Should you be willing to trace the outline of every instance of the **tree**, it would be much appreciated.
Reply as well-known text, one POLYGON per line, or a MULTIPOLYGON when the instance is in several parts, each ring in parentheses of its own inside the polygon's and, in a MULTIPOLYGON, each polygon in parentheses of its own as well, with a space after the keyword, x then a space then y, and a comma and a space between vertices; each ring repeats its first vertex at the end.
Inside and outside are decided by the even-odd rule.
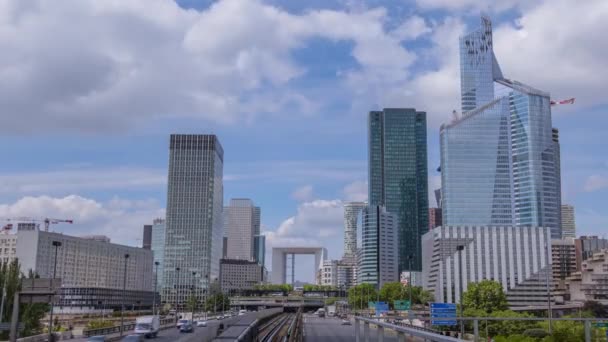
POLYGON ((368 302, 376 300, 377 296, 377 292, 375 288, 372 284, 365 283, 353 287, 349 289, 348 294, 348 301, 351 308, 360 309, 367 308, 368 302))
POLYGON ((409 292, 405 292, 405 287, 399 282, 386 282, 380 290, 380 299, 389 303, 390 306, 392 306, 395 300, 401 300, 407 298, 409 292))
POLYGON ((608 307, 596 301, 586 301, 583 306, 581 310, 589 312, 594 316, 592 317, 600 318, 604 318, 608 317, 608 307))
POLYGON ((210 296, 207 300, 205 304, 205 311, 209 312, 214 312, 223 311, 230 308, 230 300, 228 296, 222 293, 218 293, 210 296))
POLYGON ((465 309, 480 309, 488 313, 492 313, 494 311, 503 311, 508 309, 508 305, 506 296, 500 283, 492 280, 482 280, 481 282, 475 283, 469 283, 467 290, 463 294, 463 301, 465 309))
POLYGON ((198 310, 199 306, 199 298, 195 295, 190 295, 187 300, 186 305, 187 310, 192 312, 196 312, 198 310))

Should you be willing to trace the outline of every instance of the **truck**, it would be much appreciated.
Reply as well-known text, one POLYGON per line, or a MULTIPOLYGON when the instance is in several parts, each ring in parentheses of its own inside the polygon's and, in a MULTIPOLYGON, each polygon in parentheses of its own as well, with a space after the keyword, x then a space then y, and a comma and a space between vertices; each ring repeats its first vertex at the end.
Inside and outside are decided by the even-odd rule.
POLYGON ((319 309, 318 309, 316 313, 318 317, 323 318, 325 317, 325 309, 321 308, 319 309))
POLYGON ((137 334, 144 335, 145 338, 156 337, 160 329, 160 321, 159 316, 142 316, 137 318, 136 319, 136 323, 134 331, 137 334))
POLYGON ((326 308, 326 310, 328 317, 334 317, 336 313, 336 305, 327 305, 326 308))

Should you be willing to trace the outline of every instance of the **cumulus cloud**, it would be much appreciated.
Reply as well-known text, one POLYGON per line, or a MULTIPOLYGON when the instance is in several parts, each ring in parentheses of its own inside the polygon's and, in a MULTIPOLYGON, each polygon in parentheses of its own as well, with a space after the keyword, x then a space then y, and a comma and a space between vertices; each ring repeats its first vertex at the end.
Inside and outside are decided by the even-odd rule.
POLYGON ((144 200, 129 200, 116 198, 104 203, 96 200, 75 195, 71 195, 63 197, 39 196, 35 197, 26 196, 10 204, 0 204, 0 217, 22 217, 43 218, 48 217, 74 220, 74 224, 59 224, 51 226, 51 230, 72 235, 88 235, 99 234, 109 236, 113 242, 141 246, 143 224, 151 223, 154 218, 164 217, 165 213, 157 201, 152 199, 144 200))
POLYGON ((606 188, 608 188, 608 176, 604 175, 590 175, 586 180, 584 186, 584 190, 587 192, 591 192, 599 190, 606 188))
POLYGON ((293 191, 291 195, 292 198, 298 201, 308 201, 312 200, 313 196, 313 187, 310 185, 306 185, 301 187, 300 187, 293 191))
POLYGON ((358 180, 353 182, 346 185, 343 190, 344 199, 349 202, 351 201, 362 202, 367 201, 368 197, 368 185, 367 181, 358 180))

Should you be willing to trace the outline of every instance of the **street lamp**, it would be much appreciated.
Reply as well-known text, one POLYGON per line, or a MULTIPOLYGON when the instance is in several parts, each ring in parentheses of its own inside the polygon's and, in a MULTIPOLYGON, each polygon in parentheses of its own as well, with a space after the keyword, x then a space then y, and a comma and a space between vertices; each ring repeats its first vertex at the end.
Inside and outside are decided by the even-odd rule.
POLYGON ((192 320, 194 320, 194 313, 196 308, 196 304, 194 301, 194 294, 195 282, 196 272, 193 271, 192 274, 192 278, 191 295, 191 299, 192 299, 194 304, 192 308, 192 320))
POLYGON ((120 336, 124 335, 123 334, 124 326, 124 315, 126 296, 126 285, 127 267, 127 263, 129 256, 129 254, 124 254, 124 262, 123 283, 123 298, 121 308, 121 319, 120 336))
POLYGON ((176 277, 175 294, 175 313, 176 323, 178 319, 179 303, 179 298, 178 300, 179 294, 179 275, 180 267, 176 267, 175 269, 176 273, 176 277))
POLYGON ((159 260, 154 262, 155 268, 155 283, 154 294, 153 313, 154 315, 158 315, 157 298, 157 294, 158 274, 158 268, 160 264, 159 260))
POLYGON ((464 332, 463 307, 464 307, 463 300, 463 284, 462 263, 462 250, 463 252, 465 246, 463 245, 458 245, 457 248, 459 260, 459 277, 460 309, 460 322, 461 338, 465 337, 464 336, 464 332))
MULTIPOLYGON (((48 334, 49 334, 48 340, 50 341, 54 341, 52 333, 53 331, 53 316, 54 302, 54 298, 55 296, 53 295, 51 300, 50 315, 49 330, 48 334)), ((55 248, 54 266, 53 269, 53 283, 56 276, 57 260, 58 252, 58 248, 63 244, 59 241, 52 241, 52 246, 56 247, 55 248)), ((55 290, 54 288, 53 286, 53 290, 55 290)))

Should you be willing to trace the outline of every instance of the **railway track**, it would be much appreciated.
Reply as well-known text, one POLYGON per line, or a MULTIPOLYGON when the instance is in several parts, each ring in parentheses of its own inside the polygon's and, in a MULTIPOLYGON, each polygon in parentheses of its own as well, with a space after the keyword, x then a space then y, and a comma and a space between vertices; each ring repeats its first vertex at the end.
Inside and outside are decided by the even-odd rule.
POLYGON ((268 342, 283 341, 283 339, 286 335, 289 327, 291 323, 296 317, 296 315, 292 313, 285 313, 279 315, 268 322, 259 328, 258 339, 259 342, 268 342))

